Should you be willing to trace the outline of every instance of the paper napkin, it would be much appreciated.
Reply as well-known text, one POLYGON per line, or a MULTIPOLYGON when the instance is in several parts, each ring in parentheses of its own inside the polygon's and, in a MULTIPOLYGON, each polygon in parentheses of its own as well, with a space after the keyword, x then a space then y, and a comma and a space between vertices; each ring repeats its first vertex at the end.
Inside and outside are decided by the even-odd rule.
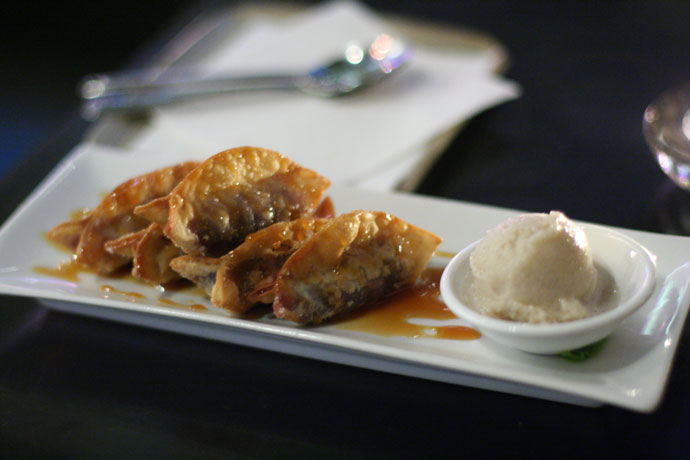
MULTIPOLYGON (((284 91, 235 93, 194 100, 156 109, 151 127, 136 142, 134 147, 147 150, 175 151, 202 158, 234 146, 255 145, 279 151, 295 161, 328 177, 335 183, 378 189, 393 189, 422 163, 432 139, 486 109, 519 96, 519 85, 492 74, 495 57, 491 52, 449 51, 409 43, 414 53, 413 61, 400 73, 361 93, 334 99, 324 99, 284 91)), ((257 21, 210 54, 200 64, 200 69, 208 76, 286 71, 295 72, 305 71, 341 55, 346 45, 354 41, 365 45, 380 33, 396 34, 386 22, 357 2, 337 1, 320 5, 282 21, 257 21)))

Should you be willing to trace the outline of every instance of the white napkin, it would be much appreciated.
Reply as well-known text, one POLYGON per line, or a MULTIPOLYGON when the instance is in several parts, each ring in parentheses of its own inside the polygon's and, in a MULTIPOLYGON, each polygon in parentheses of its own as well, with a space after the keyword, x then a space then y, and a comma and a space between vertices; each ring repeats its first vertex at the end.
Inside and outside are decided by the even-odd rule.
MULTIPOLYGON (((136 141, 134 147, 149 150, 188 152, 190 157, 205 157, 233 146, 254 145, 277 150, 299 163, 320 172, 336 183, 379 189, 392 189, 423 160, 428 151, 428 143, 436 136, 490 107, 518 96, 519 90, 516 84, 491 74, 495 56, 488 52, 450 52, 410 44, 414 52, 413 62, 403 71, 364 93, 336 99, 322 99, 289 92, 235 93, 158 108, 150 129, 136 141)), ((204 59, 200 66, 206 75, 243 74, 251 72, 304 71, 341 55, 346 44, 353 41, 365 44, 381 33, 389 32, 390 27, 373 13, 357 2, 337 1, 320 5, 281 22, 258 21, 204 59)))

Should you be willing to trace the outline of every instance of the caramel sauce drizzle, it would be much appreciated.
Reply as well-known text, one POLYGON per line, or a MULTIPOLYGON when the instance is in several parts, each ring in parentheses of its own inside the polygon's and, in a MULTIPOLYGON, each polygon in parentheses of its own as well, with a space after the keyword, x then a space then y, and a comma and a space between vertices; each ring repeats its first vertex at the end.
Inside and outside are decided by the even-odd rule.
POLYGON ((189 309, 195 311, 205 311, 208 309, 204 305, 198 304, 189 304, 189 305, 176 302, 165 298, 160 298, 162 299, 157 299, 158 303, 167 306, 182 308, 189 309))
POLYGON ((36 266, 32 267, 32 270, 37 273, 72 282, 76 282, 79 280, 78 275, 82 272, 86 271, 84 267, 71 260, 60 263, 55 267, 36 266))
POLYGON ((100 286, 101 292, 108 294, 113 293, 137 299, 146 299, 146 296, 140 293, 131 291, 126 291, 120 290, 110 285, 104 285, 100 286))
POLYGON ((363 332, 384 336, 398 336, 414 338, 448 339, 455 340, 473 340, 480 338, 480 333, 471 327, 452 325, 431 326, 415 324, 408 321, 412 318, 442 320, 456 319, 456 317, 440 299, 440 279, 443 269, 439 268, 430 268, 425 270, 419 280, 415 285, 392 296, 376 304, 348 315, 335 324, 336 328, 340 329, 363 332))

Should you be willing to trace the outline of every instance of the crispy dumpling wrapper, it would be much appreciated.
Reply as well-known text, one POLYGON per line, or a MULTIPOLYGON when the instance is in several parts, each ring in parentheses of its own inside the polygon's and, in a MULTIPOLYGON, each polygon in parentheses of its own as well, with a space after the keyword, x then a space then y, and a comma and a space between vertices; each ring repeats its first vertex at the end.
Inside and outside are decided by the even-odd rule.
MULTIPOLYGON (((149 227, 145 229, 126 234, 116 239, 108 241, 104 244, 105 249, 110 253, 133 259, 135 256, 137 246, 144 237, 149 227)), ((156 224, 151 224, 150 226, 156 224)))
POLYGON ((246 236, 274 223, 292 220, 312 214, 330 183, 328 179, 315 172, 300 166, 277 152, 255 147, 241 147, 221 152, 204 161, 172 190, 167 200, 157 200, 137 209, 136 213, 164 226, 164 234, 187 254, 220 257, 241 244, 246 236))
POLYGON ((109 253, 124 256, 132 259, 132 276, 154 285, 160 285, 174 281, 180 278, 179 274, 170 267, 171 260, 182 255, 181 251, 164 235, 161 226, 153 222, 146 229, 125 235, 117 239, 105 243, 105 248, 109 253))
POLYGON ((331 198, 327 196, 321 202, 314 211, 312 215, 313 217, 326 218, 332 218, 336 216, 335 206, 331 198))
POLYGON ((222 263, 222 258, 215 258, 203 256, 196 256, 184 255, 173 259, 169 262, 171 268, 182 277, 194 283, 205 292, 208 297, 211 297, 216 280, 216 274, 222 263))
POLYGON ((119 185, 103 199, 101 203, 79 221, 69 221, 57 226, 46 234, 48 238, 74 251, 74 258, 77 263, 93 269, 101 274, 110 274, 130 261, 129 257, 107 252, 104 246, 106 242, 145 228, 151 223, 143 218, 135 215, 133 211, 135 207, 167 194, 190 172, 197 166, 198 162, 187 162, 157 170, 150 173, 135 177, 119 185))
POLYGON ((285 263, 278 274, 275 284, 273 309, 276 316, 302 324, 319 323, 329 318, 375 302, 415 282, 441 241, 439 237, 389 214, 381 212, 355 211, 333 219, 300 247, 285 263))
POLYGON ((236 313, 243 313, 257 303, 273 303, 273 288, 278 273, 285 262, 295 251, 327 223, 328 219, 313 217, 304 217, 293 221, 279 222, 247 236, 243 243, 222 258, 211 258, 200 256, 183 256, 172 260, 171 264, 172 268, 186 278, 194 282, 210 296, 214 305, 236 313))
POLYGON ((46 235, 48 239, 62 247, 73 251, 77 248, 81 235, 88 224, 89 220, 88 214, 87 216, 77 219, 64 222, 51 229, 46 235))

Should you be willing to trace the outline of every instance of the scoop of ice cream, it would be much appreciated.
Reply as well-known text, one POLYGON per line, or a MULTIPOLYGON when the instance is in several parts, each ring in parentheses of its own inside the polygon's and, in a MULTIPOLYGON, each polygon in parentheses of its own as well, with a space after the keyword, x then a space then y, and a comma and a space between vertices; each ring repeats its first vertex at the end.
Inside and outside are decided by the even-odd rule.
POLYGON ((589 316, 590 312, 586 307, 596 291, 597 274, 585 233, 561 212, 553 211, 548 214, 525 214, 509 219, 488 232, 470 256, 470 264, 472 275, 471 294, 473 306, 484 314, 504 319, 531 323, 568 321, 589 316))

